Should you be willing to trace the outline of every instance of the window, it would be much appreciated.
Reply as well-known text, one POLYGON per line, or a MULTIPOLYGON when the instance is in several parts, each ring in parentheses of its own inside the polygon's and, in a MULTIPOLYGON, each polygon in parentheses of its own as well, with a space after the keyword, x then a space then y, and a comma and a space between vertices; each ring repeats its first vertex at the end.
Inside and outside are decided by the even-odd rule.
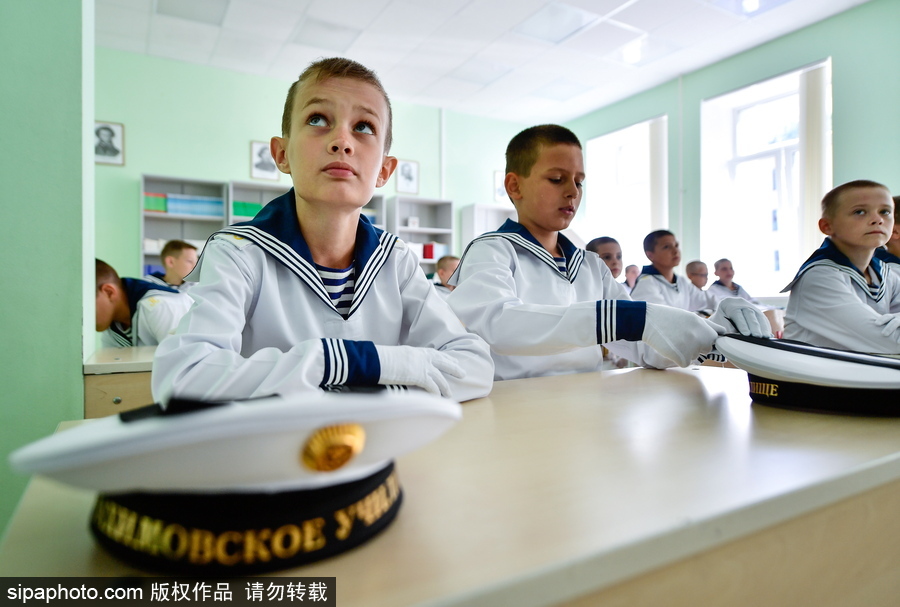
POLYGON ((586 174, 583 218, 573 227, 586 242, 600 236, 610 236, 619 241, 623 251, 623 267, 632 264, 642 266, 648 263, 643 253, 642 240, 651 231, 667 224, 667 199, 666 140, 667 118, 662 117, 633 125, 624 129, 587 141, 585 150, 586 162, 586 174))
POLYGON ((814 228, 819 215, 818 202, 830 186, 830 86, 828 63, 782 76, 703 102, 701 110, 702 129, 701 258, 710 263, 724 257, 731 259, 736 269, 736 280, 755 295, 775 295, 791 280, 802 262, 820 242, 814 228))

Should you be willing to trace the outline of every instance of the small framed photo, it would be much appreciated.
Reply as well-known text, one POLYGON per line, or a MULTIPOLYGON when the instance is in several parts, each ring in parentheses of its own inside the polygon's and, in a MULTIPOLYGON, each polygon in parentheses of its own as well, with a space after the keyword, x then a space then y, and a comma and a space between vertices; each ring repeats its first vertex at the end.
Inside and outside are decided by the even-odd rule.
POLYGON ((125 163, 124 124, 100 121, 95 121, 95 163, 116 165, 123 166, 125 163))
POLYGON ((493 186, 494 184, 493 197, 495 202, 507 202, 509 199, 505 187, 505 173, 502 171, 494 171, 493 186))
POLYGON ((278 181, 280 178, 280 173, 271 154, 269 142, 251 141, 250 172, 251 178, 278 181))
POLYGON ((415 161, 403 160, 399 160, 396 172, 397 183, 397 193, 418 194, 419 190, 419 163, 415 161))

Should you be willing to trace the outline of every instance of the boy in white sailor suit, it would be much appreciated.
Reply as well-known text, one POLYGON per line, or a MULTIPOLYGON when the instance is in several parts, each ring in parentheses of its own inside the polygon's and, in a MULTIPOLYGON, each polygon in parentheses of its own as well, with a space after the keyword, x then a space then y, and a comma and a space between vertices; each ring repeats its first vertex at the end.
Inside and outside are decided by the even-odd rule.
POLYGON ((674 273, 681 260, 680 245, 673 233, 667 230, 657 230, 647 235, 643 242, 644 252, 652 264, 644 267, 631 293, 632 299, 667 305, 693 312, 710 313, 717 308, 718 299, 712 294, 699 288, 684 276, 674 273))
POLYGON ((291 175, 294 187, 287 194, 271 201, 253 221, 226 228, 211 237, 191 278, 200 282, 190 293, 196 302, 175 333, 158 348, 153 367, 152 384, 154 396, 163 400, 170 394, 196 398, 237 398, 352 386, 414 386, 461 401, 485 395, 491 390, 493 369, 486 343, 466 331, 421 271, 416 256, 396 237, 373 227, 360 212, 376 188, 385 184, 398 164, 388 153, 391 141, 391 113, 388 98, 375 74, 352 60, 336 58, 320 60, 308 67, 289 90, 282 122, 282 137, 272 137, 270 148, 279 170, 291 175))
POLYGON ((174 289, 134 278, 120 278, 113 267, 101 260, 95 259, 95 268, 97 289, 95 307, 95 323, 97 332, 101 332, 101 346, 108 347, 153 346, 158 344, 166 337, 173 333, 181 318, 191 306, 191 298, 174 289))
MULTIPOLYGON (((561 232, 569 226, 581 201, 584 170, 581 144, 572 132, 558 125, 543 125, 524 130, 512 139, 507 149, 506 189, 517 210, 518 222, 508 220, 499 230, 479 236, 468 246, 450 283, 457 285, 447 301, 468 329, 482 336, 490 344, 497 380, 600 370, 603 360, 602 346, 637 363, 655 367, 684 366, 711 348, 719 332, 725 329, 686 311, 630 300, 622 285, 617 283, 599 255, 576 248, 561 232)), ((765 326, 754 316, 750 317, 758 335, 765 326)))
POLYGON ((729 260, 724 258, 716 261, 714 265, 714 272, 718 279, 711 285, 707 288, 707 293, 711 294, 718 299, 722 299, 728 297, 739 297, 748 301, 754 304, 759 305, 758 301, 749 295, 749 293, 740 285, 733 281, 734 275, 733 263, 729 260))
POLYGON ((858 180, 836 187, 823 198, 819 228, 827 237, 820 248, 802 265, 795 278, 782 292, 791 291, 785 315, 784 337, 820 346, 875 353, 900 354, 900 274, 897 267, 878 258, 874 253, 889 240, 894 224, 894 206, 886 186, 870 181, 858 180))
POLYGON ((184 277, 188 275, 196 265, 198 257, 196 246, 178 239, 167 241, 160 253, 160 258, 165 272, 155 272, 145 275, 144 280, 163 286, 167 286, 180 292, 187 292, 197 283, 185 281, 184 277))

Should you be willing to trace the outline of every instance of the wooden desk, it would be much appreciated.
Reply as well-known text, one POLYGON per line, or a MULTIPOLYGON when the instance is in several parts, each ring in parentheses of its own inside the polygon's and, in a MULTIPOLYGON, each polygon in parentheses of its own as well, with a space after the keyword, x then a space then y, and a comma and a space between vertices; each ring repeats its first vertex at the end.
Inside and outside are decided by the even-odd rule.
POLYGON ((153 357, 157 346, 142 346, 127 348, 102 348, 96 351, 84 365, 85 393, 85 418, 94 418, 114 414, 153 403, 150 386, 150 379, 153 357))
MULTIPOLYGON (((662 371, 636 369, 495 383, 491 397, 464 404, 464 419, 443 438, 398 460, 398 473, 407 495, 396 522, 370 543, 333 559, 281 573, 294 576, 337 576, 340 606, 558 605, 775 606, 897 605, 900 583, 900 420, 800 413, 750 404, 745 373, 735 369, 696 368, 662 371)), ((38 478, 32 480, 0 550, 0 576, 120 576, 141 574, 113 559, 94 544, 86 528, 94 495, 38 478)))

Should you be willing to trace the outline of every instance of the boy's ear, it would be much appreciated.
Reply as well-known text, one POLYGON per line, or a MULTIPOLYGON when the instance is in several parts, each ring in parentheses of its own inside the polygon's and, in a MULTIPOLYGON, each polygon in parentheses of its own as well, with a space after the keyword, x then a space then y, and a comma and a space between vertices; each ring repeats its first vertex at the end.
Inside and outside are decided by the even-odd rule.
POLYGON ((98 295, 102 294, 111 300, 118 294, 118 290, 114 284, 110 283, 105 283, 99 286, 98 295))
POLYGON ((521 190, 521 184, 519 175, 513 172, 508 172, 504 179, 504 183, 506 191, 510 198, 514 201, 521 200, 523 196, 521 190))
POLYGON ((166 270, 170 269, 174 264, 175 262, 175 257, 173 256, 166 256, 166 257, 162 259, 163 265, 166 270))
POLYGON ((272 137, 270 141, 270 152, 279 170, 286 174, 290 174, 291 172, 289 163, 286 154, 286 139, 281 137, 272 137))
POLYGON ((830 220, 826 217, 821 217, 818 222, 818 227, 822 233, 829 236, 833 234, 833 229, 831 225, 830 220))
POLYGON ((380 187, 384 186, 394 172, 398 164, 398 158, 391 156, 385 154, 383 158, 383 162, 378 174, 376 182, 376 187, 380 187))
POLYGON ((898 240, 900 240, 900 223, 897 223, 895 219, 895 222, 889 241, 898 240))

